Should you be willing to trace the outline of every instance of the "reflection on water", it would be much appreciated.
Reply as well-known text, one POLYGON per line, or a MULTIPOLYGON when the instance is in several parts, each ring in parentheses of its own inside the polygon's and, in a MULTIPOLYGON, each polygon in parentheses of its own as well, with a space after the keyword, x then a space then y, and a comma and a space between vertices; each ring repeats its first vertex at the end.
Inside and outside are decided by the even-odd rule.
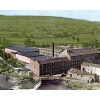
POLYGON ((3 90, 1 89, 6 90, 15 89, 13 90, 20 89, 33 89, 35 84, 34 81, 30 80, 31 81, 24 81, 24 83, 21 83, 22 79, 21 81, 20 79, 15 77, 11 77, 4 75, 0 74, 0 90, 3 90))
POLYGON ((4 75, 0 74, 0 87, 6 89, 10 89, 14 86, 17 86, 19 81, 18 79, 19 78, 11 77, 4 75))
POLYGON ((65 86, 63 82, 64 81, 42 81, 42 83, 38 90, 71 90, 65 86))
MULTIPOLYGON (((16 86, 14 87, 19 86, 20 81, 21 82, 18 78, 14 77, 10 77, 5 75, 0 74, 0 90, 4 89, 7 90, 12 89, 12 87, 13 87, 16 86)), ((68 88, 64 85, 63 81, 56 80, 54 81, 42 81, 41 86, 37 89, 40 90, 72 90, 68 88)), ((35 85, 34 81, 27 81, 29 82, 25 82, 22 86, 21 89, 33 89, 34 85, 35 85)))

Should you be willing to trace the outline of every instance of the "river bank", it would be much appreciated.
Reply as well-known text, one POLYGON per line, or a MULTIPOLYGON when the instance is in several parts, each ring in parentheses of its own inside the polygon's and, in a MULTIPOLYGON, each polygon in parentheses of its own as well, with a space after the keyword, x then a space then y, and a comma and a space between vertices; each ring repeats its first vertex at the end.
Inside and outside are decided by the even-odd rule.
POLYGON ((72 89, 73 90, 100 90, 100 83, 96 82, 92 83, 86 83, 82 81, 76 79, 70 78, 66 78, 66 80, 64 82, 65 86, 72 89))
POLYGON ((27 89, 25 90, 29 89, 33 89, 36 83, 33 79, 29 78, 24 78, 20 77, 22 78, 15 76, 17 77, 7 76, 9 75, 0 74, 0 90, 11 90, 15 89, 15 90, 18 89, 27 89), (18 88, 16 88, 16 87, 17 87, 18 88))
POLYGON ((65 86, 64 81, 42 81, 42 82, 41 86, 36 90, 71 90, 71 89, 65 86))
MULTIPOLYGON (((100 83, 97 82, 93 83, 86 83, 76 79, 66 77, 65 76, 63 80, 59 80, 51 81, 50 80, 46 81, 43 81, 42 80, 41 85, 37 90, 100 90, 100 83)), ((7 74, 0 74, 0 90, 9 90, 18 89, 16 88, 12 88, 15 87, 19 87, 17 88, 26 90, 30 89, 33 89, 34 87, 37 83, 38 82, 36 82, 31 78, 28 77, 24 78, 26 77, 21 77, 13 75, 10 76, 10 73, 9 75, 7 74)))
MULTIPOLYGON (((37 82, 36 82, 32 79, 28 78, 30 79, 26 78, 23 79, 18 77, 13 77, 6 75, 0 74, 0 90, 14 90, 18 89, 23 90, 23 89, 26 90, 33 89, 37 82), (17 87, 19 88, 16 88, 17 87)), ((37 90, 70 90, 70 88, 68 88, 64 85, 64 81, 54 80, 56 81, 43 81, 42 80, 41 85, 37 90)))

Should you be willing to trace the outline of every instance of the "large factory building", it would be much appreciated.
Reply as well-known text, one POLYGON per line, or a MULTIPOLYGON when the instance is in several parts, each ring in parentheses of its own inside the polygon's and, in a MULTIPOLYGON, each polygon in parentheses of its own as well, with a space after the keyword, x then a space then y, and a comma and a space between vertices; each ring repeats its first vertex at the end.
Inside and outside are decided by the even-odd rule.
MULTIPOLYGON (((96 61, 99 57, 99 52, 96 50, 92 48, 85 48, 83 49, 77 49, 67 50, 67 54, 66 52, 67 56, 65 57, 61 57, 49 59, 42 60, 38 60, 34 62, 33 74, 33 78, 36 79, 40 78, 42 76, 49 75, 53 75, 65 73, 65 75, 70 68, 74 68, 81 69, 81 65, 85 60, 85 62, 89 62, 96 63, 94 62, 98 63, 96 61)), ((98 64, 100 61, 100 60, 97 61, 99 61, 98 64)))
POLYGON ((44 50, 42 48, 42 51, 37 48, 33 47, 27 47, 15 45, 13 45, 7 48, 5 48, 5 52, 10 54, 17 59, 26 63, 33 63, 33 77, 34 79, 38 79, 42 76, 52 75, 61 74, 66 74, 70 68, 74 68, 81 69, 81 65, 83 62, 100 63, 100 54, 96 49, 92 48, 88 48, 74 49, 65 49, 59 50, 61 51, 57 53, 57 52, 55 53, 54 47, 54 43, 53 46, 52 50, 47 53, 47 50, 44 55, 40 53, 44 50), (50 52, 52 52, 52 58, 50 55, 51 55, 50 52), (47 55, 48 53, 49 55, 47 55))

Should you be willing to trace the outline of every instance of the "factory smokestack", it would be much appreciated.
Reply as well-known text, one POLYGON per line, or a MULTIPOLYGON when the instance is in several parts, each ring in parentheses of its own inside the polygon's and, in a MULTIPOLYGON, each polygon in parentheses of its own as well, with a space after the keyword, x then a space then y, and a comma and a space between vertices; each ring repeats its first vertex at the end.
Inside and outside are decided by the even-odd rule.
POLYGON ((53 51, 52 54, 53 58, 54 56, 54 42, 52 44, 53 46, 52 51, 53 51))

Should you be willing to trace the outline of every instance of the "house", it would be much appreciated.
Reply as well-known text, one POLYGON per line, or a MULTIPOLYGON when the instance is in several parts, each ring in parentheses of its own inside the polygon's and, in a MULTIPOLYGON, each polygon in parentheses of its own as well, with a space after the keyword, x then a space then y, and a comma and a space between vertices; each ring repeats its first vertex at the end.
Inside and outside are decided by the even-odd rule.
POLYGON ((98 79, 100 83, 100 64, 96 64, 92 63, 83 62, 81 66, 81 70, 85 71, 89 73, 94 74, 98 76, 99 76, 99 80, 97 76, 97 81, 98 79))
POLYGON ((74 78, 78 79, 87 83, 94 82, 95 80, 95 75, 85 72, 81 70, 79 70, 75 68, 72 68, 68 70, 68 76, 74 78))
POLYGON ((81 64, 81 70, 85 71, 92 74, 98 74, 96 75, 100 76, 100 64, 97 64, 84 62, 81 64))

